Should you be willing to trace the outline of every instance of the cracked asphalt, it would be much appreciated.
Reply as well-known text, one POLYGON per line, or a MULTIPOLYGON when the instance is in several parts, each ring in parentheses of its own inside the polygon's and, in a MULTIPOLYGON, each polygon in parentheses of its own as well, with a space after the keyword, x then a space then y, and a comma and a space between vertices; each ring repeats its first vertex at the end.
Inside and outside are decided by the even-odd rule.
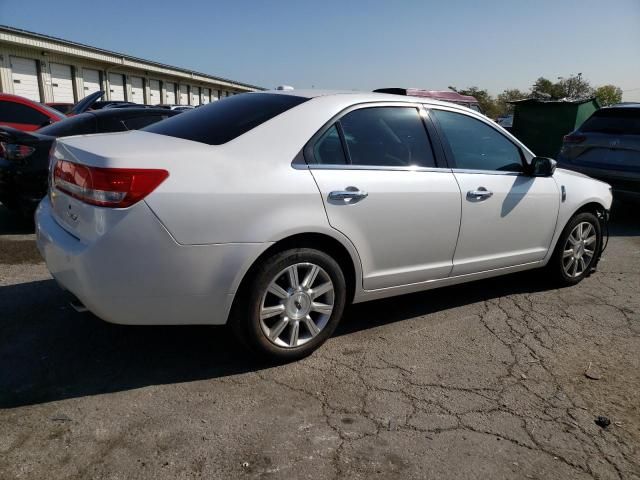
POLYGON ((32 232, 0 207, 0 479, 70 479, 389 478, 513 478, 640 479, 640 218, 637 207, 615 206, 610 243, 598 272, 574 288, 550 289, 543 273, 526 273, 353 306, 332 339, 309 359, 285 365, 266 365, 249 358, 223 327, 128 327, 107 324, 88 314, 77 314, 66 305, 35 249, 32 232), (606 429, 595 424, 597 416, 605 416, 612 422, 606 429))

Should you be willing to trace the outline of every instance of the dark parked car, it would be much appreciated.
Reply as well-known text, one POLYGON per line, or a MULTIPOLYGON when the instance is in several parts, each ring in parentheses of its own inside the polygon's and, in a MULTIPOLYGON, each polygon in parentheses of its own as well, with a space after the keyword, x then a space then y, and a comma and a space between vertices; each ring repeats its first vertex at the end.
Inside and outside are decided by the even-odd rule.
POLYGON ((49 151, 55 138, 77 135, 137 130, 180 113, 160 108, 122 108, 120 109, 103 109, 79 114, 43 128, 35 132, 25 132, 9 127, 0 127, 0 200, 5 206, 26 216, 32 216, 40 200, 46 195, 49 160, 49 151))
POLYGON ((52 108, 57 111, 65 115, 71 111, 75 105, 74 103, 58 102, 49 102, 44 105, 46 105, 52 108))
POLYGON ((607 182, 612 186, 614 197, 620 200, 640 199, 640 104, 624 104, 600 109, 594 113, 575 131, 564 137, 563 145, 558 157, 558 166, 583 173, 591 177, 607 182))

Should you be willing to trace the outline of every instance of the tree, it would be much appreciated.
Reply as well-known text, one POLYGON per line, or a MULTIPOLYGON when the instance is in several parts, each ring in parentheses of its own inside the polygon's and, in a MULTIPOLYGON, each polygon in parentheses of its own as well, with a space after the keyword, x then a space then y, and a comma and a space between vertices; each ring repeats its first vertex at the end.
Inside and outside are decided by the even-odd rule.
POLYGON ((531 95, 518 89, 505 89, 502 93, 498 94, 496 101, 496 105, 498 112, 498 116, 508 115, 513 113, 514 106, 508 102, 524 99, 527 98, 531 95))
POLYGON ((593 96, 593 89, 588 81, 582 78, 582 73, 578 73, 577 75, 571 75, 567 78, 559 77, 559 81, 557 84, 561 92, 562 98, 585 98, 593 96))
POLYGON ((539 77, 536 81, 532 87, 531 92, 534 96, 538 96, 547 97, 551 99, 555 99, 562 98, 562 93, 558 85, 548 79, 544 77, 539 77))
POLYGON ((465 89, 458 89, 455 87, 449 86, 450 89, 462 95, 467 95, 472 96, 477 99, 482 112, 489 118, 495 118, 498 113, 498 109, 494 100, 486 89, 481 89, 475 86, 469 87, 465 89))
POLYGON ((576 75, 571 75, 568 77, 558 77, 559 81, 554 82, 544 77, 539 77, 534 84, 532 88, 532 94, 535 96, 547 97, 555 100, 565 98, 577 99, 578 98, 586 98, 593 95, 593 90, 589 82, 583 78, 581 72, 576 75))
POLYGON ((621 88, 609 84, 601 86, 594 90, 594 94, 601 106, 607 106, 618 103, 622 102, 622 92, 621 88))

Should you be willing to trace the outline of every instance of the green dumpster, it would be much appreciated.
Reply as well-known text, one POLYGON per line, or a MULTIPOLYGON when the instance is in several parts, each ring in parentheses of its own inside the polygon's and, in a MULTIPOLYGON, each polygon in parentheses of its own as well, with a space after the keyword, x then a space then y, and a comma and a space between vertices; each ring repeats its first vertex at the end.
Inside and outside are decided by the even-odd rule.
POLYGON ((581 125, 590 115, 601 107, 595 98, 576 100, 551 100, 527 99, 510 102, 514 105, 514 113, 512 133, 538 156, 555 158, 562 145, 563 136, 571 132, 581 125))

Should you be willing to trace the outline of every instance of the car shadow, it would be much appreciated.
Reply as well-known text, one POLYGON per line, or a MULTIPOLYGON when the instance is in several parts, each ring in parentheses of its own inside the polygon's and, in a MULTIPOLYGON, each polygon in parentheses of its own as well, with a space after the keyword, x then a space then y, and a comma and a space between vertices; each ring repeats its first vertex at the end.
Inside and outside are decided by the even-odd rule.
POLYGON ((619 237, 621 236, 630 237, 640 236, 640 203, 623 202, 619 201, 614 201, 611 210, 611 218, 609 224, 609 235, 619 237))
POLYGON ((35 230, 35 226, 33 221, 25 218, 11 211, 0 202, 0 235, 32 234, 35 230))
MULTIPOLYGON (((122 391, 147 386, 218 378, 275 366, 253 357, 233 338, 228 328, 208 326, 125 326, 106 323, 88 313, 80 314, 67 305, 59 288, 53 279, 0 287, 0 364, 0 408, 10 408, 90 395, 122 391)), ((490 298, 545 289, 544 281, 529 273, 483 281, 481 289, 475 283, 404 296, 401 302, 396 298, 355 305, 349 308, 335 335, 340 336, 366 329, 490 298)))

